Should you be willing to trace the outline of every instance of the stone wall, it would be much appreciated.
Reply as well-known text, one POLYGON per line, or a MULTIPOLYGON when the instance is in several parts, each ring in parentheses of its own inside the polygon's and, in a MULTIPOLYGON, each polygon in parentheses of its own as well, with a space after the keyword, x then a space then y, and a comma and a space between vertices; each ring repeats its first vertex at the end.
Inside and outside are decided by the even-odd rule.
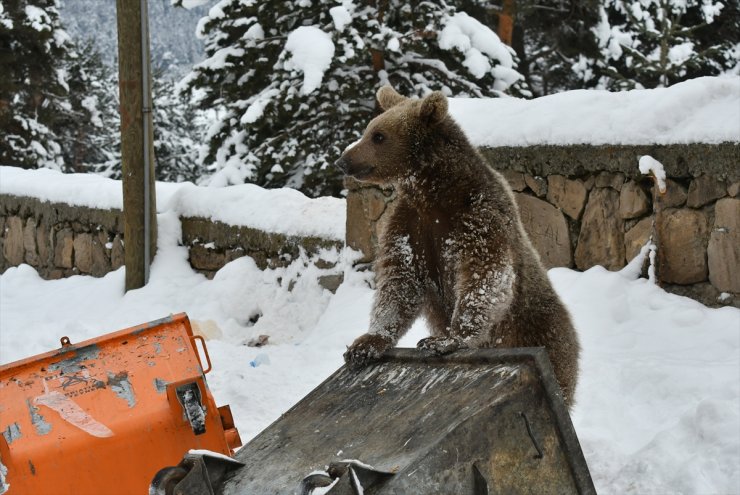
MULTIPOLYGON (((25 263, 34 267, 43 278, 54 279, 80 274, 85 274, 100 277, 124 264, 123 218, 120 210, 104 210, 46 202, 33 198, 2 194, 0 198, 0 273, 10 267, 25 263)), ((326 288, 334 291, 341 281, 342 273, 336 263, 323 259, 321 255, 327 250, 341 250, 345 244, 341 241, 268 233, 245 227, 237 227, 201 218, 181 218, 183 244, 189 247, 191 267, 210 277, 229 261, 245 255, 250 255, 261 269, 286 266, 299 257, 302 249, 324 274, 318 281, 326 288)))
POLYGON ((34 198, 0 195, 0 272, 4 272, 8 267, 25 263, 35 267, 41 276, 47 279, 56 279, 78 274, 87 274, 99 277, 123 265, 123 222, 120 210, 105 210, 84 208, 58 203, 42 202, 34 198))
MULTIPOLYGON (((610 146, 542 146, 483 149, 482 153, 506 178, 514 191, 525 227, 547 268, 561 266, 585 270, 599 264, 610 270, 618 270, 636 255, 655 229, 658 241, 658 278, 667 290, 694 298, 712 306, 729 304, 740 307, 740 144, 726 143, 720 145, 610 146), (653 179, 641 175, 638 168, 639 157, 647 153, 663 163, 668 177, 666 193, 654 200, 653 179)), ((371 262, 375 255, 378 228, 389 205, 395 196, 393 191, 364 186, 354 181, 348 181, 347 244, 363 252, 363 262, 371 262)))

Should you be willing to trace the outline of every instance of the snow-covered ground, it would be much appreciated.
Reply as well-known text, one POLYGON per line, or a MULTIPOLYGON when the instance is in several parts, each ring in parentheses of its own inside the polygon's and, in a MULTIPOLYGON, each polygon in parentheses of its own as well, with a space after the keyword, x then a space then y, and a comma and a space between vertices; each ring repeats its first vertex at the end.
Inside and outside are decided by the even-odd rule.
MULTIPOLYGON (((371 274, 351 271, 352 252, 342 252, 346 268, 344 283, 334 296, 317 285, 315 268, 298 259, 290 267, 261 272, 249 257, 229 262, 211 281, 189 268, 187 249, 178 245, 180 230, 178 215, 184 207, 178 195, 211 196, 197 188, 160 186, 159 248, 147 287, 124 294, 123 268, 98 279, 84 276, 44 282, 30 266, 13 267, 0 276, 0 364, 56 348, 63 334, 75 342, 182 311, 206 328, 218 327, 222 335, 207 342, 214 369, 207 378, 218 404, 230 404, 243 440, 248 441, 341 365, 344 347, 366 330, 373 293, 368 282, 371 274), (244 343, 262 334, 269 335, 269 345, 258 349, 244 343), (287 289, 291 280, 296 282, 291 292, 287 289)), ((740 494, 740 347, 740 311, 732 308, 710 309, 692 300, 667 293, 643 279, 635 279, 629 267, 616 274, 597 267, 582 273, 562 268, 549 271, 551 279, 574 316, 583 348, 581 374, 573 420, 599 494, 740 494)), ((305 206, 301 229, 337 236, 345 221, 342 200, 313 210, 319 203, 279 191, 243 208, 242 214, 281 208, 281 196, 305 206)), ((33 174, 45 174, 35 195, 54 200, 83 201, 90 188, 77 181, 98 179, 67 175, 69 189, 62 193, 50 172, 38 171, 33 174)), ((0 192, 22 187, 23 173, 0 169, 0 192)), ((115 192, 105 193, 104 183, 96 183, 98 192, 90 201, 95 204, 116 203, 115 192)), ((411 346, 427 332, 423 321, 417 323, 400 345, 411 346)), ((225 211, 235 199, 228 190, 221 190, 225 211)), ((203 211, 217 210, 206 201, 203 211)))

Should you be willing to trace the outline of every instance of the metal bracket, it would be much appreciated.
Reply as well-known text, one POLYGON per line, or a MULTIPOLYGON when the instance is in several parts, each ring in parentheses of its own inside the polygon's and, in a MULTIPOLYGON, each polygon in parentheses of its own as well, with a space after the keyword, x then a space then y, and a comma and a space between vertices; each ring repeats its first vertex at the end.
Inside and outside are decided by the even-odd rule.
POLYGON ((152 495, 175 495, 179 494, 198 495, 215 495, 215 487, 219 486, 224 476, 230 471, 242 467, 243 463, 219 454, 203 452, 198 454, 190 453, 186 454, 177 466, 164 468, 157 472, 152 481, 148 493, 152 495))
POLYGON ((356 461, 332 462, 325 473, 314 473, 305 477, 300 484, 300 495, 310 495, 316 488, 332 486, 325 495, 362 495, 367 489, 383 483, 395 474, 391 472, 381 471, 356 461))

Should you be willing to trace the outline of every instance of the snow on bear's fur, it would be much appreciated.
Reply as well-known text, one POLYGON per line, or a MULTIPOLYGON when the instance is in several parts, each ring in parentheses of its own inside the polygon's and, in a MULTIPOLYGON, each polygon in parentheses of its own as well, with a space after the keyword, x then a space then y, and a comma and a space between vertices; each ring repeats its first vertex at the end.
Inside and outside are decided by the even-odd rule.
POLYGON ((416 318, 423 315, 428 321, 432 336, 419 341, 418 347, 436 354, 445 354, 461 348, 499 347, 546 347, 567 405, 572 405, 578 370, 579 343, 569 314, 552 287, 538 256, 523 228, 513 194, 504 178, 489 166, 449 115, 446 97, 440 92, 434 92, 420 100, 404 98, 388 85, 378 90, 377 99, 384 112, 369 123, 360 141, 349 147, 337 163, 347 175, 364 182, 395 186, 397 196, 382 228, 375 267, 377 287, 368 333, 357 338, 344 355, 349 365, 362 366, 377 359, 406 333, 416 318))

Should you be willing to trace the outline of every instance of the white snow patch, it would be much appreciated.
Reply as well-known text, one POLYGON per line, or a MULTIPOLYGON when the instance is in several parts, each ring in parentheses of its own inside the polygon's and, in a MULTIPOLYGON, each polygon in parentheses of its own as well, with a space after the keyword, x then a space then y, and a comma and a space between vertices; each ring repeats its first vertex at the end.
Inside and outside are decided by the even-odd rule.
POLYGON ((103 123, 100 116, 100 112, 98 109, 98 100, 96 95, 90 95, 81 100, 81 106, 86 109, 89 113, 90 120, 94 126, 98 127, 102 127, 103 123))
POLYGON ((29 22, 32 28, 40 32, 47 30, 52 30, 51 20, 47 13, 41 8, 31 5, 26 5, 24 11, 29 22))
POLYGON ((649 155, 642 155, 639 160, 639 169, 641 173, 647 175, 649 174, 653 176, 658 186, 659 192, 663 195, 666 191, 666 175, 663 164, 649 155))
POLYGON ((243 124, 254 123, 263 115, 264 110, 274 97, 279 96, 279 89, 268 89, 260 93, 249 106, 239 121, 243 124))
MULTIPOLYGON (((182 6, 188 10, 194 8, 204 5, 210 2, 212 0, 182 0, 182 6)), ((175 0, 172 0, 173 4, 175 0)))
POLYGON ((303 95, 309 94, 320 86, 325 72, 330 66, 335 51, 335 47, 330 35, 315 26, 301 26, 289 34, 285 47, 285 51, 291 54, 291 58, 285 61, 284 65, 287 70, 298 70, 304 73, 304 77, 301 91, 303 95))
POLYGON ((463 64, 477 80, 482 77, 491 70, 491 58, 499 63, 495 66, 510 70, 502 73, 508 76, 504 79, 499 80, 499 75, 492 73, 497 78, 494 88, 500 91, 504 90, 521 77, 513 68, 513 58, 509 49, 492 30, 464 12, 460 12, 444 20, 444 27, 439 34, 438 45, 445 50, 456 49, 466 55, 463 64), (512 72, 518 75, 512 80, 512 72))
POLYGON ((668 144, 740 142, 740 76, 724 76, 720 77, 702 77, 664 88, 613 93, 599 90, 576 90, 528 100, 509 97, 488 99, 462 98, 450 98, 450 113, 461 125, 475 146, 526 146, 540 144, 668 144))
MULTIPOLYGON (((346 200, 329 197, 312 199, 293 189, 285 188, 268 190, 252 184, 245 184, 220 188, 195 186, 191 183, 170 183, 156 182, 157 212, 173 212, 180 216, 202 217, 236 226, 245 226, 269 232, 303 236, 316 236, 343 241, 345 234, 345 223, 343 219, 346 215, 346 200)), ((118 181, 91 174, 64 174, 49 169, 25 170, 15 167, 0 166, 0 194, 35 197, 43 201, 105 209, 122 209, 122 183, 118 181)))
POLYGON ((234 461, 234 458, 223 454, 205 449, 191 449, 187 452, 192 455, 197 455, 210 457, 217 458, 229 461, 234 461))
POLYGON ((259 40, 264 39, 264 30, 259 23, 255 23, 244 33, 243 38, 249 40, 259 40))
POLYGON ((352 20, 352 16, 345 6, 335 6, 330 9, 329 12, 332 18, 334 25, 335 29, 340 32, 344 30, 347 25, 351 24, 352 20))

